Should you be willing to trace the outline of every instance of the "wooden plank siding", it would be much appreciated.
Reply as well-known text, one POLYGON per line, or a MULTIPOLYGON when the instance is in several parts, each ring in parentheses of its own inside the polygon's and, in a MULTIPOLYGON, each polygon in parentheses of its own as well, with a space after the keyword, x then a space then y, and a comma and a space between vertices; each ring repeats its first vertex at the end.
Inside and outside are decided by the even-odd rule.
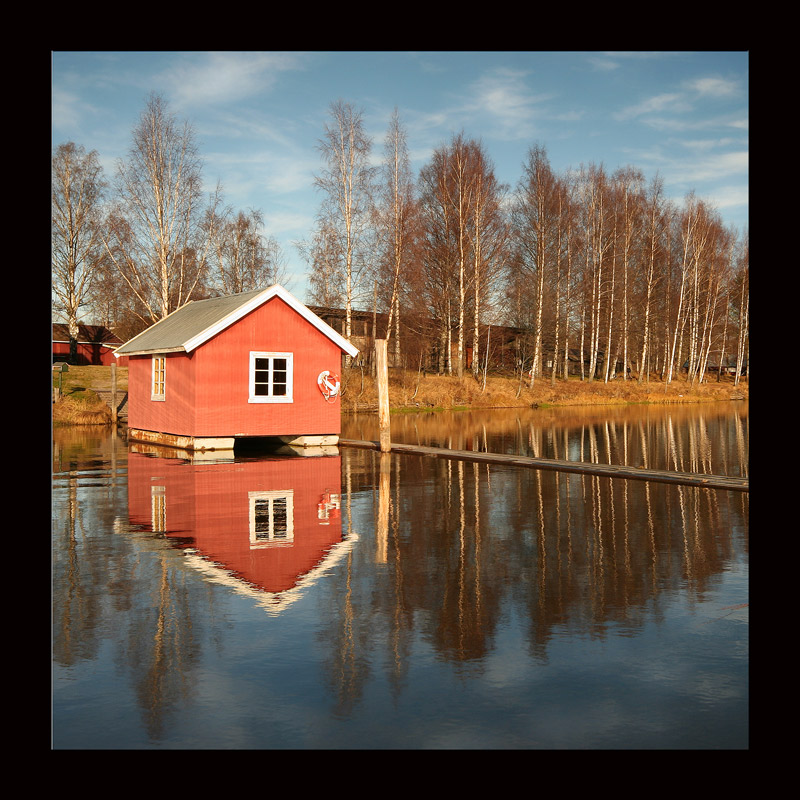
POLYGON ((129 392, 128 425, 135 429, 178 433, 194 437, 267 436, 340 433, 340 402, 325 402, 317 384, 317 376, 324 370, 340 373, 342 352, 335 342, 311 325, 279 297, 273 297, 190 353, 166 353, 165 401, 150 399, 152 355, 131 355, 129 362, 129 392), (253 351, 293 353, 293 403, 248 403, 250 355, 253 351))

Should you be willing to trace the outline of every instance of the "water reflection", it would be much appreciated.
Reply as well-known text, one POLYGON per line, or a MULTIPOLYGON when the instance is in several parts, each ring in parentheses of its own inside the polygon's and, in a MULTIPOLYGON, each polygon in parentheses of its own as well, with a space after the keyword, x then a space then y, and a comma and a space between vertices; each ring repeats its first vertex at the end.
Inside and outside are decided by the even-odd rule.
MULTIPOLYGON (((54 735, 56 747, 527 747, 741 747, 747 745, 747 494, 344 448, 319 458, 279 458, 257 454, 210 462, 128 444, 120 437, 100 436, 80 441, 60 437, 54 444, 53 597, 55 682, 54 735)), ((649 466, 689 463, 714 473, 747 474, 747 416, 641 414, 639 419, 622 414, 604 420, 553 414, 537 427, 523 415, 459 415, 459 427, 442 431, 440 414, 393 418, 393 438, 460 449, 509 447, 542 456, 649 459, 649 466)), ((349 438, 372 438, 367 420, 349 418, 349 438)))
MULTIPOLYGON (((690 404, 665 408, 652 406, 582 407, 446 412, 392 415, 391 436, 393 442, 536 457, 614 464, 687 472, 747 477, 749 437, 748 403, 690 404)), ((349 439, 377 441, 379 437, 375 414, 344 417, 342 436, 349 439)))
POLYGON ((269 611, 275 614, 297 600, 305 587, 341 557, 342 532, 341 527, 341 457, 273 457, 215 460, 171 457, 168 450, 132 443, 128 460, 129 522, 137 528, 163 534, 187 555, 186 563, 217 581, 249 594, 269 611))
POLYGON ((380 597, 395 597, 399 605, 390 615, 392 619, 414 617, 416 610, 435 610, 429 633, 444 657, 456 660, 480 659, 488 650, 505 602, 521 603, 530 621, 530 650, 542 656, 556 626, 568 626, 571 631, 599 636, 614 622, 632 631, 676 590, 687 591, 697 602, 730 563, 747 554, 746 523, 749 497, 737 493, 646 483, 640 485, 600 477, 482 465, 448 460, 345 450, 345 470, 352 474, 354 492, 371 491, 376 495, 378 528, 374 561, 386 565, 379 578, 392 584, 380 597))

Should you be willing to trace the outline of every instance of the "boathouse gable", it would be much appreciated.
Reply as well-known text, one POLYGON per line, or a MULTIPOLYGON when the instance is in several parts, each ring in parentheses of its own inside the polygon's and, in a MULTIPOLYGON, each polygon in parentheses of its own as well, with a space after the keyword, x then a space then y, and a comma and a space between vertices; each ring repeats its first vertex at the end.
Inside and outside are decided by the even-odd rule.
POLYGON ((266 290, 187 304, 121 347, 118 353, 129 357, 128 425, 131 438, 192 449, 228 449, 240 437, 280 437, 286 440, 319 437, 338 439, 341 427, 339 398, 325 398, 317 383, 321 372, 339 373, 343 353, 353 356, 359 351, 281 287, 273 286, 266 290))

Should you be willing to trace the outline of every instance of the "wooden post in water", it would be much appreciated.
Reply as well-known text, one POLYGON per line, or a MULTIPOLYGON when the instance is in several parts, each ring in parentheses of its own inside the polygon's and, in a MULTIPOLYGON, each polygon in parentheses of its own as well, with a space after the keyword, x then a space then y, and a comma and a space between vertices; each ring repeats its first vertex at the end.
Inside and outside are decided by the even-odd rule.
POLYGON ((391 447, 390 440, 390 422, 388 378, 387 341, 384 339, 375 339, 376 365, 376 375, 378 394, 378 407, 380 438, 380 452, 390 452, 391 447))
POLYGON ((118 420, 117 419, 117 364, 112 361, 111 368, 111 406, 112 422, 115 426, 118 420))
POLYGON ((382 452, 379 457, 379 494, 378 523, 376 533, 376 553, 375 557, 376 563, 387 563, 388 545, 389 519, 391 480, 391 453, 382 452))

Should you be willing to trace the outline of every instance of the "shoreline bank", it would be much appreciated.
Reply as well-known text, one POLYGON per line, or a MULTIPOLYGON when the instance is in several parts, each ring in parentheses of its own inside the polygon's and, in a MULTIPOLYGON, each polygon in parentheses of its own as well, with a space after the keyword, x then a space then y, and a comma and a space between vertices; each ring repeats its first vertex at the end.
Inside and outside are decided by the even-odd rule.
MULTIPOLYGON (((661 405, 749 400, 749 383, 743 379, 735 386, 731 378, 712 379, 692 387, 682 375, 666 384, 656 378, 639 383, 638 379, 618 379, 607 382, 595 380, 537 378, 533 386, 513 375, 493 375, 477 381, 472 375, 462 377, 426 374, 392 369, 389 375, 389 400, 392 414, 462 410, 476 410, 581 406, 613 406, 637 404, 661 405)), ((111 388, 111 368, 97 367, 71 367, 62 377, 61 398, 53 404, 53 425, 111 425, 110 409, 101 396, 111 388)), ((366 372, 352 368, 342 373, 341 409, 343 414, 376 413, 378 405, 376 380, 366 372)), ((120 397, 127 392, 127 368, 117 370, 117 390, 120 397)))

